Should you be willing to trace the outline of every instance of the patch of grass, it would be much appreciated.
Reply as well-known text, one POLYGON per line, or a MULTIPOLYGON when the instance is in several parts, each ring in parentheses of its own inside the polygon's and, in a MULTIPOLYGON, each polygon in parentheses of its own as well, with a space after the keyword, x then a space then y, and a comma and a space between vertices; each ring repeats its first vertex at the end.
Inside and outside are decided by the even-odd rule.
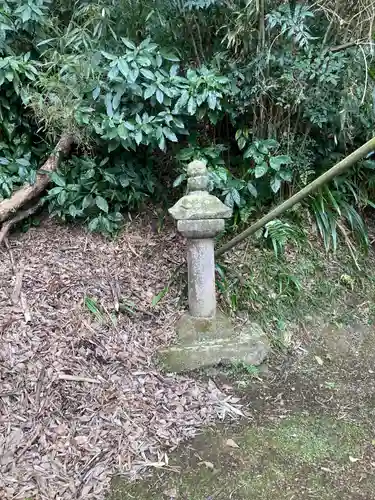
POLYGON ((234 377, 238 377, 244 375, 248 376, 252 378, 256 378, 259 377, 259 368, 256 366, 247 363, 242 361, 234 363, 231 363, 227 368, 227 370, 228 374, 234 377))
POLYGON ((132 484, 119 480, 115 481, 111 500, 157 500, 174 498, 184 500, 226 500, 230 498, 237 500, 247 500, 251 498, 259 500, 271 500, 290 499, 293 494, 300 495, 295 498, 319 498, 327 500, 341 497, 326 478, 322 469, 339 471, 345 476, 345 468, 352 466, 348 456, 360 456, 365 432, 360 426, 326 417, 310 416, 300 414, 276 424, 270 423, 264 426, 248 426, 239 431, 221 429, 216 432, 208 432, 194 441, 187 447, 181 447, 178 454, 170 460, 170 465, 180 467, 180 473, 160 473, 150 480, 132 484), (238 444, 239 448, 232 448, 226 444, 228 436, 238 444))
POLYGON ((99 323, 103 323, 104 317, 100 310, 96 300, 85 295, 84 299, 84 303, 86 308, 99 323))
POLYGON ((327 460, 334 460, 337 462, 347 462, 349 455, 356 455, 359 451, 359 443, 364 437, 364 433, 358 425, 350 423, 337 421, 328 417, 321 417, 319 418, 308 416, 289 419, 276 428, 271 430, 269 434, 269 438, 274 444, 275 448, 281 455, 289 460, 306 463, 311 465, 321 463, 327 460))
POLYGON ((324 249, 315 242, 294 248, 290 247, 281 255, 276 257, 274 253, 254 242, 244 247, 243 254, 238 253, 227 256, 225 265, 220 265, 221 272, 217 279, 222 305, 226 310, 234 314, 245 312, 269 332, 274 346, 284 351, 290 341, 288 332, 290 324, 305 322, 306 317, 313 317, 317 315, 328 322, 343 320, 345 316, 352 317, 353 313, 362 315, 360 320, 373 323, 375 316, 375 306, 369 304, 367 312, 363 307, 358 309, 358 303, 369 302, 369 297, 375 297, 375 268, 372 255, 358 255, 357 260, 361 267, 359 271, 345 248, 339 248, 337 254, 327 254, 324 249), (362 313, 367 313, 366 319, 362 313))

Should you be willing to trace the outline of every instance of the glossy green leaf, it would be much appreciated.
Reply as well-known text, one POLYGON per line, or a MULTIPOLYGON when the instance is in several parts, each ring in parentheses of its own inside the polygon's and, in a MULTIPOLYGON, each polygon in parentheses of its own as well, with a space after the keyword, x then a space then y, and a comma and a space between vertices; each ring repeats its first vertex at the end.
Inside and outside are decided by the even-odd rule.
POLYGON ((146 78, 150 80, 155 80, 155 74, 151 71, 147 69, 142 68, 141 70, 140 68, 140 73, 146 78))
POLYGON ((252 182, 248 182, 247 184, 247 188, 249 192, 252 196, 256 198, 258 195, 257 189, 255 187, 252 182))
POLYGON ((107 201, 101 196, 96 196, 95 201, 96 204, 100 210, 106 213, 108 213, 109 208, 108 205, 107 201))
POLYGON ((142 141, 142 132, 143 131, 139 130, 135 133, 134 138, 134 139, 138 146, 142 141))
POLYGON ((164 95, 163 92, 159 89, 157 89, 156 92, 156 98, 159 103, 162 104, 164 99, 164 95))
POLYGON ((117 129, 118 136, 122 139, 126 140, 127 139, 129 134, 127 128, 126 128, 124 123, 120 123, 120 124, 117 129))
POLYGON ((110 117, 114 116, 113 115, 112 97, 112 93, 107 93, 105 97, 105 102, 107 115, 110 117))
POLYGON ((256 178, 258 178, 262 177, 266 174, 268 170, 268 166, 264 163, 261 164, 256 166, 254 170, 254 174, 256 178))
POLYGON ((272 178, 270 182, 270 185, 273 192, 276 193, 280 190, 281 185, 281 181, 279 177, 277 176, 276 176, 272 178))
POLYGON ((197 106, 196 102, 193 96, 192 95, 189 99, 188 104, 188 112, 191 116, 192 115, 195 113, 197 106))
POLYGON ((186 179, 187 175, 183 173, 178 176, 173 183, 173 187, 177 187, 183 183, 186 179))
POLYGON ((97 218, 95 218, 91 220, 88 226, 89 231, 93 232, 98 229, 99 223, 99 219, 97 218))
POLYGON ((124 77, 127 79, 129 75, 130 69, 128 63, 123 59, 119 59, 117 65, 118 68, 124 77))
POLYGON ((50 196, 54 196, 60 193, 64 188, 62 187, 55 187, 53 188, 48 191, 48 195, 50 196))
POLYGON ((66 186, 66 182, 64 178, 57 174, 57 172, 50 172, 49 175, 52 182, 58 186, 64 187, 66 186))
POLYGON ((163 130, 163 132, 166 138, 173 142, 178 142, 177 136, 175 134, 171 129, 164 127, 163 130))
POLYGON ((270 163, 271 168, 279 172, 281 165, 288 164, 290 161, 290 157, 285 155, 278 155, 280 156, 271 157, 269 161, 270 163))
POLYGON ((58 194, 57 201, 60 206, 63 206, 65 203, 67 199, 67 192, 64 190, 63 190, 58 194))
POLYGON ((240 194, 237 189, 233 188, 230 193, 233 199, 234 204, 235 204, 239 207, 241 203, 241 199, 240 194))
POLYGON ((215 94, 211 93, 210 93, 208 97, 208 105, 210 109, 214 110, 216 108, 217 98, 215 94))
POLYGON ((132 50, 134 50, 136 49, 136 45, 133 42, 126 38, 122 37, 121 36, 121 40, 126 47, 132 50))
POLYGON ((120 104, 122 96, 122 92, 117 92, 114 96, 112 102, 113 110, 117 110, 120 104))
POLYGON ((144 94, 144 99, 148 99, 154 95, 156 91, 157 87, 155 85, 151 85, 145 89, 144 94))
POLYGON ((92 96, 94 100, 97 100, 100 94, 100 86, 97 86, 92 92, 92 96))
POLYGON ((164 51, 163 49, 159 51, 161 52, 160 53, 163 58, 169 61, 175 62, 179 62, 179 58, 177 56, 170 52, 164 51))
POLYGON ((293 175, 292 171, 283 169, 277 174, 285 181, 290 182, 292 179, 293 175))

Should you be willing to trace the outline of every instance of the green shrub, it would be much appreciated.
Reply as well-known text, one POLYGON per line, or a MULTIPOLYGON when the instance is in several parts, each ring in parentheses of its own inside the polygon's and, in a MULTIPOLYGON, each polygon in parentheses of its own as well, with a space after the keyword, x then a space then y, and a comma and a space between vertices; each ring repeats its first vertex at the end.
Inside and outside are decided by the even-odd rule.
POLYGON ((130 159, 120 159, 110 162, 108 157, 99 162, 90 158, 74 157, 70 161, 63 163, 59 170, 50 174, 51 180, 54 186, 49 190, 45 199, 48 203, 50 213, 68 221, 81 220, 87 224, 90 231, 95 231, 110 235, 116 232, 123 221, 122 210, 134 210, 150 196, 154 195, 156 180, 152 175, 151 170, 137 164, 130 159))
MULTIPOLYGON (((245 1, 193 0, 186 2, 166 2, 162 0, 106 0, 102 1, 0 0, 0 138, 1 144, 0 197, 9 197, 21 184, 33 182, 37 165, 62 132, 74 133, 77 144, 75 155, 96 157, 94 168, 83 166, 93 161, 85 157, 61 168, 53 180, 57 183, 47 196, 51 211, 59 216, 87 221, 92 229, 112 233, 120 224, 119 212, 136 208, 145 197, 154 195, 150 185, 162 170, 165 178, 163 196, 167 197, 173 179, 176 186, 184 182, 184 167, 190 159, 201 158, 208 163, 212 191, 234 209, 233 227, 299 189, 373 134, 373 68, 371 44, 345 44, 353 33, 353 41, 370 39, 371 26, 360 13, 371 5, 352 2, 340 7, 340 23, 330 0, 325 4, 272 0, 268 2, 245 1), (129 185, 120 185, 124 175, 128 175, 129 185), (88 179, 87 171, 96 172, 88 179), (123 154, 123 165, 117 158, 123 154)), ((322 234, 331 232, 330 248, 334 247, 335 227, 347 227, 364 236, 360 222, 361 208, 372 203, 373 172, 355 169, 351 175, 329 187, 332 196, 324 193, 308 202, 322 234)))

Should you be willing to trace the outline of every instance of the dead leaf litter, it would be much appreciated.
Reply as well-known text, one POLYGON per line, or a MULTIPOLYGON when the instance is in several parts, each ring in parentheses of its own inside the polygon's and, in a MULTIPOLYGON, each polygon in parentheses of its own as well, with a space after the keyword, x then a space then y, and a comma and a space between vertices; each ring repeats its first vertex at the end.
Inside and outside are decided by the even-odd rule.
POLYGON ((181 310, 177 288, 170 290, 156 306, 152 307, 152 300, 165 286, 184 253, 184 241, 170 229, 156 235, 147 222, 136 221, 117 239, 110 241, 96 235, 87 234, 82 228, 62 226, 52 221, 44 221, 42 226, 10 238, 8 248, 0 248, 0 498, 5 500, 31 498, 40 500, 105 499, 113 474, 121 473, 133 477, 143 473, 150 467, 168 467, 168 454, 183 440, 191 438, 203 427, 219 417, 237 418, 241 413, 238 401, 220 392, 212 382, 207 384, 190 378, 160 373, 153 360, 156 350, 170 341, 173 335, 173 325, 181 310), (29 320, 25 321, 23 297, 29 312, 29 320))

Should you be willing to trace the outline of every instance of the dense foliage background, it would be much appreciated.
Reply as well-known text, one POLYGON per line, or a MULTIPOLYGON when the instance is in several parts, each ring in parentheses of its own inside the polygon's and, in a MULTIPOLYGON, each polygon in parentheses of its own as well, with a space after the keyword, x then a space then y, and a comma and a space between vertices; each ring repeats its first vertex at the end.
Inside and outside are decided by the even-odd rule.
MULTIPOLYGON (((236 211, 231 227, 238 227, 266 207, 290 195, 373 135, 374 111, 373 24, 375 9, 370 0, 340 2, 336 0, 304 1, 288 0, 104 0, 100 1, 38 0, 0 0, 0 200, 11 195, 21 184, 34 182, 36 170, 62 133, 74 134, 77 146, 74 153, 52 177, 53 185, 46 198, 50 211, 68 220, 81 219, 93 230, 111 234, 119 228, 125 211, 138 209, 147 199, 168 204, 174 184, 177 197, 185 179, 184 166, 194 158, 204 159, 210 168, 211 189, 236 211)), ((346 228, 351 228, 365 246, 369 242, 360 213, 370 204, 375 183, 374 162, 367 160, 308 200, 307 205, 328 248, 337 245, 338 234, 347 241, 346 228)), ((291 230, 288 224, 277 221, 266 229, 280 243, 291 230)))

